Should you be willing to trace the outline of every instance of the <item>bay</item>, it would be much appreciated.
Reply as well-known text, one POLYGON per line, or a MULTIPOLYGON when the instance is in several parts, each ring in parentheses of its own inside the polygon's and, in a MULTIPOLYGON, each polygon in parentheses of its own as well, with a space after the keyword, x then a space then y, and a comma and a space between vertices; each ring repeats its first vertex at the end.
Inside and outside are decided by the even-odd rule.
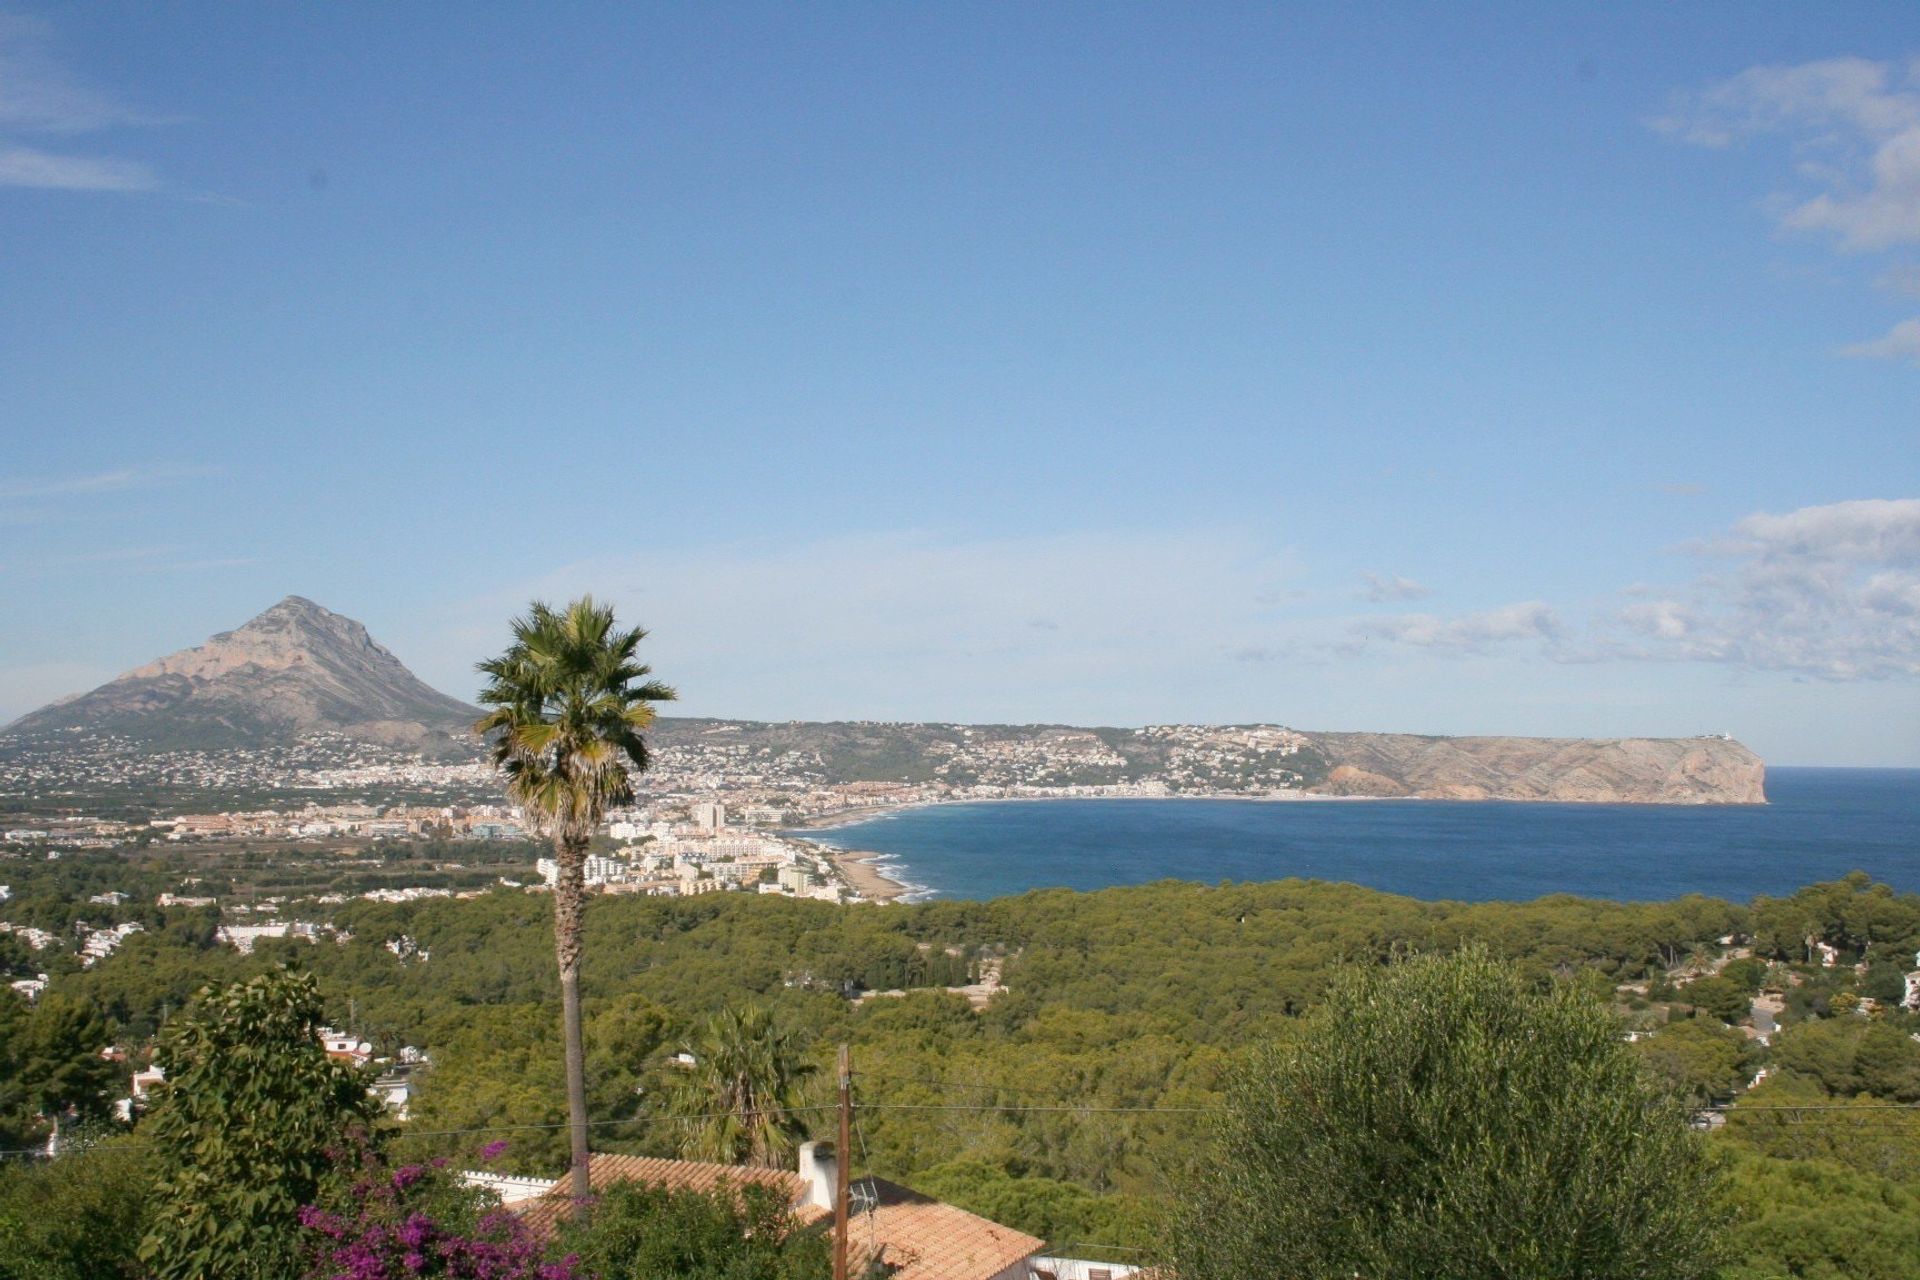
POLYGON ((1920 891, 1920 770, 1776 768, 1768 771, 1765 806, 1678 806, 1416 801, 1255 801, 1204 799, 1067 799, 930 805, 806 835, 825 844, 882 854, 878 868, 912 888, 912 897, 981 899, 1052 886, 1086 890, 1165 879, 1254 881, 1296 877, 1349 882, 1424 899, 1525 900, 1557 892, 1617 900, 1660 900, 1695 892, 1742 901, 1860 870, 1903 891, 1920 891))

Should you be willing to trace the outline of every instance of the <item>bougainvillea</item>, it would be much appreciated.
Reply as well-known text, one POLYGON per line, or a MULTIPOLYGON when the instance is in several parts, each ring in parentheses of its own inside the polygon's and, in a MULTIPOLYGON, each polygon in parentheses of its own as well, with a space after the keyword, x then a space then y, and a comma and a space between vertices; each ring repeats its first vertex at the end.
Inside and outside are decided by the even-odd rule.
POLYGON ((451 1280, 584 1280, 574 1256, 548 1261, 545 1244, 510 1213, 500 1209, 478 1210, 473 1195, 446 1172, 444 1160, 386 1170, 365 1160, 333 1204, 308 1204, 299 1214, 309 1242, 309 1280, 410 1280, 414 1277, 442 1277, 451 1280))

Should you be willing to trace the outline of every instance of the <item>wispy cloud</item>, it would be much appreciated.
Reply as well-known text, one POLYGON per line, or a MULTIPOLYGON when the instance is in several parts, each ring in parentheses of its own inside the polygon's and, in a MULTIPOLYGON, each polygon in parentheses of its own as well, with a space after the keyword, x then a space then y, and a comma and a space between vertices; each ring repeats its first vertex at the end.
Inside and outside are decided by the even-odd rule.
POLYGON ((47 22, 28 15, 0 13, 0 125, 54 134, 79 134, 119 126, 164 123, 166 119, 128 106, 74 75, 54 53, 54 32, 47 22))
POLYGON ((1483 611, 1447 616, 1424 613, 1409 614, 1363 620, 1352 624, 1352 636, 1358 642, 1378 640, 1411 647, 1457 653, 1482 653, 1511 642, 1553 640, 1563 630, 1556 610, 1542 602, 1528 600, 1483 611))
POLYGON ((1920 676, 1920 500, 1857 500, 1803 508, 1782 514, 1759 513, 1738 522, 1727 535, 1697 548, 1708 569, 1680 591, 1622 607, 1617 618, 1632 639, 1611 644, 1623 656, 1720 662, 1836 680, 1881 679, 1920 676))
POLYGON ((102 157, 52 154, 20 146, 0 146, 0 186, 80 191, 137 192, 156 190, 160 184, 149 166, 139 162, 102 157))
POLYGON ((1920 364, 1920 318, 1903 321, 1895 325, 1888 333, 1877 339, 1843 347, 1842 354, 1855 357, 1902 360, 1920 364))
MULTIPOLYGON (((1651 122, 1654 128, 1689 143, 1718 148, 1751 138, 1775 136, 1788 142, 1802 188, 1775 196, 1772 204, 1782 229, 1829 236, 1839 249, 1851 253, 1892 249, 1920 243, 1920 58, 1903 63, 1842 56, 1793 66, 1758 66, 1699 90, 1676 95, 1666 113, 1651 122)), ((1912 358, 1920 320, 1904 322, 1885 337, 1843 348, 1848 355, 1898 359, 1912 358)), ((1920 272, 1904 264, 1881 278, 1907 293, 1920 290, 1920 272)))
POLYGON ((1393 574, 1365 573, 1363 577, 1363 598, 1375 603, 1421 599, 1431 594, 1431 589, 1414 580, 1393 574))
POLYGON ((1747 516, 1719 535, 1684 550, 1698 567, 1693 579, 1671 589, 1632 588, 1585 610, 1583 625, 1567 625, 1558 610, 1536 601, 1460 615, 1411 614, 1354 623, 1355 647, 1377 642, 1450 653, 1484 653, 1502 646, 1534 642, 1538 652, 1555 661, 1678 661, 1711 663, 1839 681, 1920 677, 1920 498, 1855 500, 1747 516))
POLYGON ((1696 144, 1722 148, 1744 138, 1774 134, 1787 136, 1796 148, 1799 172, 1818 189, 1783 201, 1779 217, 1788 228, 1832 233, 1848 249, 1875 249, 1920 240, 1920 65, 1844 57, 1791 66, 1757 66, 1699 91, 1677 95, 1666 114, 1652 122, 1659 130, 1696 144))
POLYGON ((742 544, 611 556, 572 566, 476 602, 418 646, 464 657, 438 668, 448 688, 466 689, 473 659, 498 646, 504 620, 533 598, 564 599, 588 590, 615 601, 623 615, 659 628, 650 643, 658 668, 679 682, 693 709, 736 714, 935 716, 963 708, 982 717, 1155 716, 1206 697, 1246 706, 1244 651, 1284 643, 1268 595, 1299 572, 1291 555, 1229 530, 1113 531, 958 541, 923 532, 899 531, 778 545, 742 544))
POLYGON ((161 184, 149 165, 124 158, 50 151, 18 141, 19 134, 70 138, 120 128, 168 123, 167 119, 132 108, 75 76, 54 53, 52 30, 42 21, 21 15, 0 14, 0 186, 88 192, 141 192, 157 190, 161 184))
POLYGON ((212 468, 188 466, 132 466, 74 476, 29 478, 0 478, 0 500, 33 500, 117 493, 153 487, 180 480, 213 474, 212 468))

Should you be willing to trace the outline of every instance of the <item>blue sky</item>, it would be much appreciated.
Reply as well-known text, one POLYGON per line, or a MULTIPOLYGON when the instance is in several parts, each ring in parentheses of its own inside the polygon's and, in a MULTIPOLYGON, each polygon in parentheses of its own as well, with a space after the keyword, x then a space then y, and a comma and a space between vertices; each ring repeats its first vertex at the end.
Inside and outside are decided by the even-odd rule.
POLYGON ((30 6, 0 14, 0 719, 100 681, 300 593, 360 619, 422 675, 457 695, 528 598, 596 590, 650 629, 653 661, 693 714, 1076 721, 1276 720, 1304 727, 1569 734, 1733 732, 1778 763, 1920 764, 1920 9, 1869 3, 1791 11, 1735 6, 801 6, 30 6))

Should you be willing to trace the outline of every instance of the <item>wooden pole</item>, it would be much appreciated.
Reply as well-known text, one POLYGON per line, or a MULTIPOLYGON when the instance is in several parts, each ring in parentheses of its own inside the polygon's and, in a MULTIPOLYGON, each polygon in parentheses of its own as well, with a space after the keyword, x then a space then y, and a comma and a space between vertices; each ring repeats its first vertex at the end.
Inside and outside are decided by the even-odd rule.
POLYGON ((851 1073, 849 1045, 843 1044, 839 1047, 838 1064, 838 1133, 835 1168, 833 1280, 848 1280, 849 1182, 851 1158, 851 1073))

